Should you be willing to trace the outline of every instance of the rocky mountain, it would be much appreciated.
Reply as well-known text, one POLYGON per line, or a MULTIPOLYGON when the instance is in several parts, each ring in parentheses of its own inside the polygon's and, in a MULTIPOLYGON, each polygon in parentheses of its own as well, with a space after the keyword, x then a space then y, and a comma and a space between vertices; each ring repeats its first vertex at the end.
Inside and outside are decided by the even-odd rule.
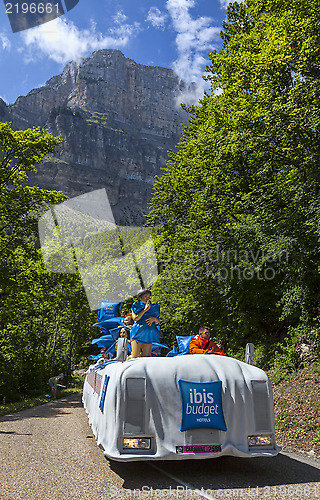
POLYGON ((13 105, 7 106, 0 101, 0 119, 12 121, 15 130, 38 126, 46 128, 55 135, 61 135, 65 140, 55 154, 40 166, 37 174, 30 176, 30 182, 45 188, 61 190, 70 197, 105 187, 117 222, 121 223, 128 214, 133 222, 141 222, 141 214, 146 212, 156 174, 160 174, 167 158, 167 150, 173 150, 182 135, 182 125, 187 123, 187 113, 179 106, 179 95, 190 88, 172 70, 160 67, 143 66, 126 57, 119 50, 102 50, 94 52, 89 58, 69 63, 60 75, 53 77, 43 86, 33 90, 25 96, 19 97, 13 105))

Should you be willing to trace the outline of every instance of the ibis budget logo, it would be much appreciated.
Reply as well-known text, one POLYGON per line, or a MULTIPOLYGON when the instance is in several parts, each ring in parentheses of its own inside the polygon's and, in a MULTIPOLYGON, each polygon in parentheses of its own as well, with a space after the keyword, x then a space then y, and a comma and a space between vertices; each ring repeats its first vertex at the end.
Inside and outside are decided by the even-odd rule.
POLYGON ((224 417, 222 403, 222 381, 217 381, 205 383, 191 382, 183 380, 178 380, 179 384, 182 408, 181 409, 181 425, 180 430, 185 431, 190 429, 205 428, 211 428, 226 431, 227 429, 224 417))

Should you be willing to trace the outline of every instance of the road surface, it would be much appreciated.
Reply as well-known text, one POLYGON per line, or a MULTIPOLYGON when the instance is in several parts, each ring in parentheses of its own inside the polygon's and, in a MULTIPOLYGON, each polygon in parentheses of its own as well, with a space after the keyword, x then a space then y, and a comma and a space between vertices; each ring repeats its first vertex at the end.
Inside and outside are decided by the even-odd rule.
POLYGON ((89 426, 87 416, 82 406, 80 395, 74 395, 67 398, 50 402, 41 406, 0 417, 0 441, 1 445, 0 472, 0 500, 94 500, 125 499, 215 499, 244 499, 297 500, 304 499, 313 500, 320 499, 320 461, 302 458, 296 455, 281 454, 273 458, 243 459, 228 457, 205 460, 169 461, 122 463, 108 460, 96 443, 89 426))

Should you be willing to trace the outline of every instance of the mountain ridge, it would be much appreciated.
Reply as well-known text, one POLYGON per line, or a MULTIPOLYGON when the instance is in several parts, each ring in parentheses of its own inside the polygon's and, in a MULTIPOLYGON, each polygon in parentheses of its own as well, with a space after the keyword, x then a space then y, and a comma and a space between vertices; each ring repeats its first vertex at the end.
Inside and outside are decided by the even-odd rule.
POLYGON ((103 49, 92 53, 90 57, 68 63, 60 74, 52 77, 41 87, 32 90, 25 96, 19 96, 14 104, 8 105, 0 101, 0 120, 11 121, 14 129, 24 129, 39 126, 47 129, 55 135, 61 135, 65 140, 53 156, 39 166, 37 174, 30 174, 29 182, 48 189, 57 189, 72 197, 97 189, 106 188, 116 222, 123 223, 129 218, 132 222, 141 223, 147 210, 155 175, 161 175, 161 168, 165 166, 168 150, 173 150, 183 135, 183 126, 187 125, 189 115, 178 105, 179 97, 185 91, 192 91, 194 84, 186 84, 170 69, 157 66, 145 66, 125 57, 121 51, 114 49, 103 49))

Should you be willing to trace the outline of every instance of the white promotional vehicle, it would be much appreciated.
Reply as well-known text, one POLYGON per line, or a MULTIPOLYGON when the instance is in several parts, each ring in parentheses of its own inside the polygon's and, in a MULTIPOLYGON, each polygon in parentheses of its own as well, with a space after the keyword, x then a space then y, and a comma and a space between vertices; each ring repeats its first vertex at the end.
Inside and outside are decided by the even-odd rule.
POLYGON ((141 358, 124 361, 110 361, 104 369, 89 372, 86 377, 83 393, 83 403, 98 444, 104 448, 106 457, 121 461, 150 460, 176 460, 225 456, 248 457, 273 457, 280 451, 275 442, 274 409, 271 384, 265 372, 258 368, 230 357, 215 355, 191 354, 173 357, 141 358))

